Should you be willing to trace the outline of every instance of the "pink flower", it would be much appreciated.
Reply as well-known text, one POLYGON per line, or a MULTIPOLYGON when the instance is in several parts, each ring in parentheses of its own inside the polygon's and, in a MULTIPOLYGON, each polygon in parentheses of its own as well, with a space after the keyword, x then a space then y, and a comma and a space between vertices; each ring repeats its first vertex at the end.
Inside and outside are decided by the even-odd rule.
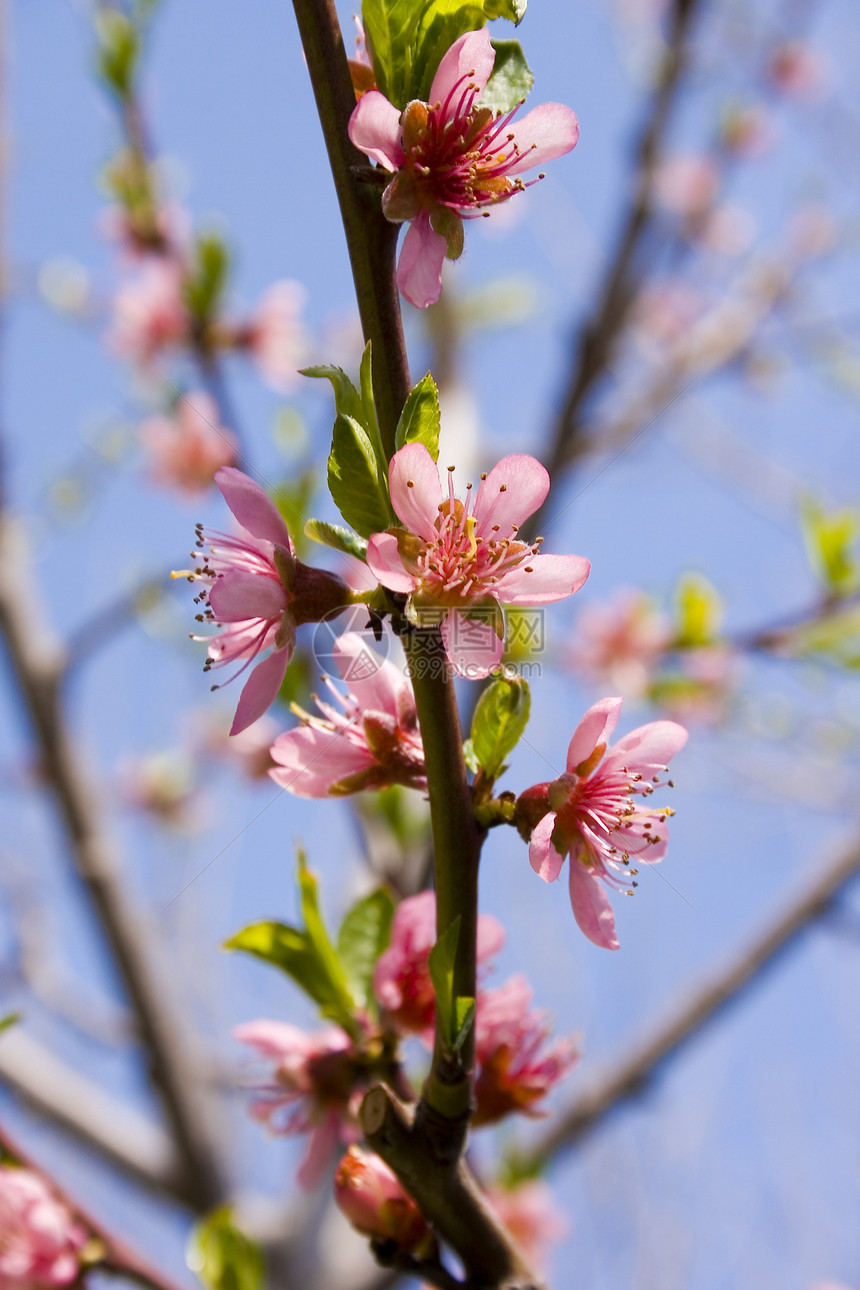
MULTIPOLYGON (((376 966, 373 985, 376 996, 399 1030, 429 1035, 434 1025, 435 1001, 428 963, 429 954, 436 940, 436 893, 427 891, 401 901, 394 915, 389 946, 380 957, 376 966)), ((479 963, 485 963, 500 951, 504 941, 504 929, 491 915, 480 915, 478 921, 478 938, 477 953, 479 963)))
POLYGON ((542 1179, 529 1179, 510 1187, 489 1187, 486 1192, 488 1200, 508 1230, 538 1271, 546 1269, 548 1247, 564 1238, 568 1229, 567 1217, 555 1204, 550 1186, 542 1179))
POLYGON ((262 651, 272 647, 269 657, 256 665, 242 691, 230 734, 237 734, 262 716, 277 695, 294 649, 296 625, 324 618, 349 604, 349 591, 339 579, 326 571, 309 568, 296 559, 293 544, 282 517, 263 489, 240 471, 227 466, 218 471, 214 479, 242 529, 234 536, 198 527, 198 548, 209 547, 205 555, 192 554, 202 562, 188 577, 206 585, 196 600, 205 607, 198 620, 220 625, 223 629, 216 637, 193 637, 208 642, 209 654, 205 669, 241 661, 237 676, 246 670, 262 651))
POLYGON ((136 274, 117 292, 114 303, 114 320, 108 339, 114 351, 146 368, 166 349, 187 343, 190 335, 190 325, 183 294, 183 270, 175 261, 161 256, 151 256, 143 261, 136 274))
POLYGON ((578 139, 579 129, 575 113, 561 104, 543 104, 513 125, 516 108, 506 115, 478 105, 494 67, 495 55, 486 29, 461 35, 442 58, 432 84, 429 104, 414 100, 401 112, 376 89, 363 94, 352 115, 348 131, 353 144, 394 176, 382 195, 383 212, 391 222, 413 221, 402 246, 397 271, 398 288, 411 303, 422 308, 438 300, 441 290, 441 271, 444 258, 457 259, 463 250, 463 218, 473 218, 525 188, 521 173, 571 151, 578 139))
POLYGON ((75 1281, 81 1271, 80 1252, 89 1239, 87 1231, 74 1217, 66 1205, 53 1194, 42 1176, 29 1169, 2 1165, 0 1169, 0 1285, 5 1290, 40 1290, 44 1287, 66 1286, 75 1281))
POLYGON ((260 1055, 275 1062, 272 1080, 256 1089, 260 1096, 249 1106, 252 1116, 268 1125, 272 1132, 287 1135, 311 1134, 308 1149, 297 1176, 301 1186, 309 1190, 318 1184, 337 1142, 357 1137, 354 1119, 355 1102, 359 1100, 363 1073, 348 1035, 334 1025, 310 1035, 291 1024, 270 1020, 259 1020, 234 1028, 234 1038, 255 1048, 260 1055))
POLYGON ((581 669, 591 679, 607 683, 629 695, 641 695, 645 693, 657 662, 671 642, 671 627, 646 595, 636 589, 623 589, 609 602, 599 605, 589 605, 582 609, 576 622, 576 644, 570 648, 568 657, 575 668, 581 669))
POLYGON ((284 393, 296 386, 299 368, 304 364, 306 353, 306 341, 300 318, 306 295, 305 289, 298 283, 290 280, 275 282, 264 294, 246 329, 248 348, 264 379, 278 392, 284 393))
POLYGON ((346 633, 334 642, 334 658, 339 672, 350 688, 344 698, 327 677, 322 678, 344 712, 313 696, 323 718, 315 717, 294 708, 302 718, 302 727, 280 735, 271 746, 271 756, 278 765, 269 771, 272 780, 298 797, 312 798, 341 795, 398 784, 421 789, 426 787, 424 756, 411 685, 393 664, 378 657, 357 633, 346 633))
POLYGON ((634 806, 634 795, 650 796, 672 756, 686 744, 687 730, 671 721, 656 721, 638 728, 607 750, 607 744, 617 723, 622 703, 621 698, 606 698, 593 705, 579 723, 568 748, 566 773, 553 782, 528 789, 518 802, 518 816, 525 832, 531 830, 529 856, 532 867, 546 882, 557 880, 566 854, 570 856, 569 875, 571 905, 580 930, 595 944, 610 949, 618 949, 613 910, 603 884, 628 891, 635 868, 629 868, 630 857, 649 864, 664 858, 668 841, 666 818, 673 813, 669 808, 650 809, 634 806))
POLYGON ((393 1171, 376 1155, 354 1144, 339 1163, 334 1177, 334 1194, 337 1205, 355 1228, 369 1237, 394 1242, 402 1251, 413 1251, 429 1237, 429 1228, 416 1204, 404 1190, 393 1171))
POLYGON ((771 54, 767 69, 767 75, 774 87, 785 94, 802 98, 814 97, 826 88, 830 73, 830 67, 824 55, 803 40, 786 40, 778 45, 771 54))
POLYGON ((458 673, 474 678, 488 675, 500 664, 504 646, 504 620, 499 604, 534 606, 561 600, 577 591, 587 579, 591 563, 581 556, 540 555, 540 538, 532 546, 517 539, 519 525, 541 505, 549 489, 549 474, 535 458, 520 454, 504 457, 482 481, 473 502, 470 493, 464 503, 453 495, 453 470, 448 471, 448 497, 444 496, 438 468, 424 445, 413 442, 395 453, 388 468, 392 506, 404 525, 370 537, 366 559, 374 575, 389 589, 411 595, 413 610, 442 620, 442 632, 448 656, 458 673))
POLYGON ((524 978, 516 976, 497 989, 478 993, 475 1038, 478 1072, 475 1085, 476 1110, 473 1121, 475 1125, 493 1123, 512 1113, 534 1114, 533 1105, 547 1094, 572 1069, 578 1058, 575 1040, 563 1039, 546 1048, 546 1042, 551 1034, 551 1027, 544 1012, 529 1010, 532 992, 524 978))
POLYGON ((655 194, 660 205, 670 213, 694 219, 700 217, 713 205, 719 191, 720 175, 717 165, 711 158, 693 154, 679 154, 665 159, 660 165, 655 176, 655 194))
POLYGON ((143 422, 138 429, 138 438, 149 460, 152 483, 169 486, 195 497, 210 486, 216 471, 235 462, 239 446, 235 434, 221 425, 217 405, 209 395, 199 390, 179 399, 172 416, 152 417, 143 422))

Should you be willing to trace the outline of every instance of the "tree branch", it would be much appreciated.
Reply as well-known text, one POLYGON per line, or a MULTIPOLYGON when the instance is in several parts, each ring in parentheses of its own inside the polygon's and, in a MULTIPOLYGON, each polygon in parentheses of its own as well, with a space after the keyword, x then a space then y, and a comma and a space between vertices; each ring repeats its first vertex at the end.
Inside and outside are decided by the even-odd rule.
POLYGON ((792 947, 810 924, 827 912, 841 888, 860 872, 860 841, 830 862, 724 968, 715 972, 695 989, 625 1053, 601 1071, 596 1072, 572 1102, 525 1155, 524 1169, 539 1169, 589 1133, 625 1101, 640 1094, 669 1061, 727 1007, 739 1001, 745 989, 757 982, 778 957, 792 947))

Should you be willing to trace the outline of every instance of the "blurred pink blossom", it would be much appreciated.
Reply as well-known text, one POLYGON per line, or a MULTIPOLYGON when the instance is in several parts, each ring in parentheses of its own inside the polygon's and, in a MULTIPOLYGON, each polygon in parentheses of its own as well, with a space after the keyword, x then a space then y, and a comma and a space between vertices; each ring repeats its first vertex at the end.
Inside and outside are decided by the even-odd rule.
POLYGON ((571 1070, 579 1057, 574 1039, 561 1039, 547 1045, 553 1029, 544 1011, 530 1010, 532 991, 523 977, 516 976, 500 987, 478 993, 475 1029, 475 1045, 478 1070, 474 1089, 476 1105, 473 1121, 475 1125, 494 1123, 512 1113, 537 1114, 533 1105, 547 1095, 571 1070))
POLYGON ((190 322, 183 294, 183 270, 175 261, 161 256, 150 256, 142 260, 136 271, 117 292, 114 301, 113 322, 108 334, 108 341, 113 351, 146 369, 167 349, 187 343, 190 337, 190 322))
MULTIPOLYGON (((403 1032, 415 1032, 427 1036, 432 1032, 435 1012, 435 1000, 428 964, 429 953, 436 941, 436 900, 434 892, 424 892, 401 901, 394 915, 389 946, 379 958, 374 975, 374 993, 396 1026, 403 1032)), ((504 942, 504 929, 491 915, 480 915, 478 921, 478 962, 484 965, 500 951, 504 942)))
POLYGON ((567 657, 574 668, 584 673, 591 681, 608 685, 628 696, 644 696, 663 651, 669 646, 673 629, 667 618, 659 612, 649 597, 635 589, 621 589, 608 603, 587 605, 581 610, 576 621, 573 644, 569 649, 567 657))
POLYGON ((394 176, 383 193, 382 204, 386 217, 396 223, 411 221, 398 261, 397 280, 403 296, 420 309, 437 301, 441 292, 441 270, 445 258, 457 259, 463 250, 463 219, 479 215, 526 188, 520 174, 566 153, 576 145, 579 129, 575 113, 561 104, 549 103, 536 108, 514 124, 516 109, 506 114, 479 106, 497 58, 486 29, 463 34, 443 56, 433 81, 428 104, 414 100, 401 112, 376 89, 362 95, 352 115, 348 131, 353 144, 394 176))
POLYGON ((636 301, 633 314, 633 321, 637 335, 643 342, 663 346, 676 344, 704 314, 707 304, 702 293, 681 279, 666 279, 644 285, 636 301))
POLYGON ((311 1189, 319 1182, 338 1141, 350 1141, 358 1136, 354 1114, 361 1097, 361 1071, 349 1036, 335 1025, 309 1035, 291 1024, 270 1020, 259 1020, 237 1026, 233 1032, 234 1038, 253 1047, 261 1056, 275 1062, 271 1080, 254 1088, 258 1095, 250 1106, 251 1116, 267 1124, 271 1132, 288 1135, 310 1134, 308 1149, 297 1176, 301 1187, 311 1189))
POLYGON ((568 748, 566 772, 553 782, 534 786, 519 798, 517 809, 522 831, 530 834, 529 859, 533 868, 547 883, 558 879, 565 857, 569 856, 569 883, 571 904, 579 928, 596 945, 613 950, 618 948, 614 914, 604 885, 627 891, 637 870, 629 867, 630 858, 650 864, 664 858, 668 842, 667 818, 672 810, 635 807, 635 795, 650 796, 672 757, 687 743, 687 730, 671 721, 656 721, 638 728, 607 749, 608 741, 616 727, 622 704, 621 698, 606 698, 595 703, 580 721, 568 748))
POLYGON ((80 1255, 89 1238, 87 1231, 74 1217, 66 1205, 54 1195, 43 1178, 32 1169, 0 1164, 0 1286, 5 1290, 42 1290, 46 1287, 66 1286, 75 1281, 81 1272, 80 1255))
POLYGON ((239 445, 234 433, 221 425, 218 408, 214 400, 204 391, 193 391, 179 399, 172 415, 147 418, 138 428, 139 441, 149 461, 149 476, 153 483, 172 487, 195 498, 213 483, 215 473, 222 467, 235 464, 239 445))
POLYGON ((369 1237, 394 1242, 399 1249, 412 1252, 429 1237, 429 1228, 417 1205, 405 1191, 393 1172, 376 1154, 353 1144, 337 1166, 334 1179, 334 1194, 337 1205, 355 1228, 369 1237))
POLYGON ((563 1239, 570 1227, 565 1213, 556 1205, 551 1187, 543 1179, 527 1179, 511 1187, 487 1187, 486 1192, 488 1200, 529 1260, 535 1264, 537 1271, 545 1272, 548 1264, 549 1247, 563 1239))
POLYGON ((307 342, 300 316, 307 296, 304 287, 292 280, 283 280, 275 283, 265 292, 250 320, 242 330, 242 335, 251 355, 265 380, 279 393, 289 392, 298 382, 298 369, 306 362, 307 342))
POLYGON ((411 684, 392 663, 379 657, 358 633, 346 633, 335 640, 333 654, 336 665, 349 690, 344 698, 327 676, 322 679, 343 711, 313 695, 322 718, 299 711, 303 725, 279 736, 271 746, 271 755, 277 765, 268 773, 275 782, 298 797, 312 798, 339 795, 398 784, 420 789, 426 788, 424 756, 411 684))
POLYGON ((750 211, 738 205, 726 203, 717 206, 708 212, 695 232, 695 240, 698 245, 718 254, 730 257, 736 257, 748 250, 754 238, 756 230, 756 221, 750 211))
POLYGON ((382 584, 395 592, 414 593, 422 613, 442 618, 441 629, 446 651, 455 671, 473 680, 490 674, 501 662, 504 645, 504 618, 492 603, 531 606, 557 602, 582 587, 590 570, 589 560, 577 555, 541 555, 539 542, 529 545, 517 538, 520 525, 543 503, 550 486, 549 475, 539 461, 522 453, 505 457, 481 481, 473 502, 469 483, 465 503, 453 495, 453 469, 447 472, 448 494, 445 498, 438 468, 424 444, 410 443, 393 455, 388 471, 393 508, 404 525, 370 537, 367 564, 382 584))
POLYGON ((721 178, 718 166, 712 158, 696 154, 678 154, 664 159, 660 164, 655 175, 654 186, 656 200, 663 209, 672 214, 691 219, 701 217, 714 203, 720 188, 721 178))
POLYGON ((721 141, 726 150, 740 157, 751 158, 760 156, 772 146, 776 136, 776 129, 772 117, 761 103, 730 103, 723 114, 720 133, 721 141))
POLYGON ((783 41, 771 53, 767 66, 767 76, 773 86, 784 94, 801 98, 815 97, 826 89, 831 75, 830 63, 823 53, 801 39, 783 41))

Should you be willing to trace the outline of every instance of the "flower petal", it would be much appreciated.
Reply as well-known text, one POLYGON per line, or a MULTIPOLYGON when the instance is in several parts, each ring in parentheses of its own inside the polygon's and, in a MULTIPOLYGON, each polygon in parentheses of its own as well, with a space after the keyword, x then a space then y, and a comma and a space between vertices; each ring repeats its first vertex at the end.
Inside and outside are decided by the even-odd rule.
POLYGON ((309 1191, 315 1189, 320 1182, 330 1162, 339 1139, 340 1117, 336 1110, 331 1110, 312 1129, 306 1153, 296 1176, 297 1181, 302 1189, 309 1191))
POLYGON ((209 604, 217 620, 222 623, 237 622, 254 619, 269 619, 279 617, 289 603, 287 593, 279 581, 265 574, 248 573, 238 570, 233 570, 216 579, 209 592, 209 604))
POLYGON ((455 610, 448 613, 440 627, 447 656, 456 673, 466 679, 475 680, 483 679, 496 669, 501 662, 505 641, 497 635, 491 621, 468 617, 455 610))
POLYGON ((389 467, 389 481, 392 504, 396 513, 408 530, 430 543, 438 537, 436 525, 439 515, 438 508, 443 496, 438 467, 425 446, 420 443, 410 443, 394 454, 389 467))
POLYGON ((621 697, 612 697, 600 700, 589 709, 578 724, 570 743, 567 756, 567 772, 574 773, 577 766, 591 757, 598 745, 607 743, 616 727, 622 704, 621 697))
MULTIPOLYGON (((449 97, 460 81, 467 77, 477 88, 479 98, 485 89, 493 69, 496 56, 486 27, 476 31, 468 32, 457 39, 442 58, 432 83, 429 101, 431 105, 438 103, 445 105, 449 97)), ((452 103, 455 108, 460 96, 452 103)), ((449 112, 444 115, 446 119, 453 113, 449 112)))
POLYGON ((510 536, 513 525, 519 525, 541 505, 549 491, 550 479, 545 467, 533 457, 523 454, 513 454, 500 460, 479 486, 473 512, 478 522, 479 532, 496 523, 501 527, 497 537, 503 539, 510 536))
POLYGON ((367 747, 326 729, 309 726, 288 731, 278 737, 271 748, 271 755, 278 765, 269 770, 269 775, 280 787, 301 798, 321 798, 329 795, 334 784, 374 765, 374 758, 367 747))
POLYGON ((535 108, 518 121, 514 121, 511 128, 515 135, 516 142, 523 155, 521 160, 515 163, 507 173, 515 175, 567 153, 575 147, 579 137, 579 127, 576 115, 570 108, 558 103, 545 103, 535 108))
POLYGON ((439 300, 441 293, 441 272, 447 249, 447 240, 432 230, 428 211, 422 210, 409 226, 401 248, 397 266, 397 284, 402 295, 417 308, 425 308, 439 300))
POLYGON ((614 915, 607 891, 596 872, 587 868, 575 859, 571 859, 569 879, 570 900, 576 922, 586 937, 599 947, 615 951, 619 948, 614 915))
POLYGON ((539 555, 525 559, 522 568, 515 569, 501 578, 493 589, 499 600, 505 604, 539 605, 551 603, 563 599, 579 590, 589 575, 591 564, 585 557, 574 555, 539 555))
POLYGON ((539 822, 532 831, 529 847, 529 858, 532 869, 546 882, 553 882, 558 878, 565 858, 558 853, 552 841, 552 836, 556 822, 556 812, 549 812, 539 822))
POLYGON ((265 713, 274 701, 282 684, 288 663, 292 653, 291 649, 275 650, 267 659, 256 665, 242 690, 233 723, 230 730, 231 736, 240 733, 265 713))
POLYGON ((351 115, 348 128, 349 137, 356 147, 387 170, 392 171, 402 165, 405 159, 401 144, 400 112, 379 90, 372 90, 364 94, 351 115))
POLYGON ((361 709, 389 715, 397 722, 402 691, 409 688, 405 678, 394 664, 376 654, 359 633, 345 633, 335 640, 333 654, 335 663, 351 694, 355 696, 361 709))
POLYGON ((415 578, 406 571, 400 556, 396 537, 389 533, 374 534, 369 540, 366 556, 368 566, 376 579, 383 585, 394 591, 407 593, 413 590, 417 584, 415 578))
POLYGON ((478 916, 477 939, 477 963, 483 963, 492 958, 502 950, 505 939, 505 931, 501 924, 493 917, 487 914, 482 914, 478 916))
POLYGON ((667 721, 657 721, 639 727, 626 735, 614 745, 611 751, 611 762, 620 761, 630 769, 660 767, 668 764, 669 760, 687 743, 688 731, 678 723, 667 721))
POLYGON ((215 474, 214 479, 238 523, 253 536, 287 548, 293 554, 294 548, 284 521, 276 507, 262 488, 242 472, 233 467, 224 467, 215 474))

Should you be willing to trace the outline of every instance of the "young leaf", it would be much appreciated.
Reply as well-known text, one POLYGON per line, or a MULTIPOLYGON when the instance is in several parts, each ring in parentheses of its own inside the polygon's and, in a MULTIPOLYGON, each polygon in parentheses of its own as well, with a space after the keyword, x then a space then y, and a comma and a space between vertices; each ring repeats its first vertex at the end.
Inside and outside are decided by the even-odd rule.
POLYGON ((342 967, 324 925, 318 901, 318 886, 316 876, 308 869, 304 852, 298 848, 298 875, 302 913, 308 938, 319 960, 342 1001, 350 1012, 353 1003, 342 967))
POLYGON ((353 994, 359 1002, 366 1003, 370 999, 372 983, 376 962, 389 943, 394 904, 387 890, 380 888, 356 903, 347 913, 338 932, 337 951, 339 960, 353 994))
POLYGON ((860 512, 855 508, 846 508, 828 511, 814 497, 806 497, 801 504, 801 523, 805 542, 810 561, 817 576, 832 591, 838 594, 847 594, 856 589, 860 580, 860 567, 853 547, 860 532, 860 512))
POLYGON ((0 1018, 0 1033, 20 1022, 21 1018, 21 1013, 15 1012, 6 1015, 0 1018))
POLYGON ((484 690, 476 706, 471 732, 471 742, 474 756, 488 778, 493 779, 499 775, 505 760, 519 741, 528 722, 530 711, 530 692, 528 684, 523 678, 500 676, 494 678, 484 690))
POLYGON ((103 7, 96 14, 96 30, 99 41, 97 68, 102 80, 122 98, 126 98, 131 92, 138 65, 140 49, 139 33, 134 23, 126 14, 115 8, 103 7))
POLYGON ((378 89, 396 106, 402 109, 413 95, 410 92, 412 77, 413 38, 421 7, 420 0, 362 0, 362 17, 378 89))
POLYGON ((509 112, 526 98, 532 87, 534 78, 519 42, 515 40, 492 41, 496 56, 493 71, 480 103, 502 113, 509 112))
POLYGON ((361 395, 345 372, 340 367, 322 365, 301 369, 300 374, 314 378, 324 378, 330 380, 334 392, 336 412, 352 417, 363 425, 363 415, 361 395))
POLYGON ((447 1046, 453 1051, 458 1032, 453 985, 454 964, 459 937, 461 920, 459 915, 437 941, 429 955, 429 971, 435 994, 437 1014, 443 1039, 447 1046))
POLYGON ((500 17, 505 18, 517 25, 521 22, 525 14, 527 6, 527 0, 483 0, 483 6, 487 19, 491 20, 500 17))
POLYGON ((308 538, 319 543, 353 556, 363 561, 366 559, 367 541, 350 529, 323 521, 315 519, 310 519, 305 523, 304 532, 308 538))
POLYGON ((189 1266, 208 1290, 260 1290, 264 1280, 265 1266, 263 1254, 259 1247, 234 1225, 232 1210, 226 1206, 215 1210, 195 1225, 190 1235, 186 1258, 189 1266))
POLYGON ((367 434, 355 417, 339 414, 334 422, 332 447, 328 462, 328 482, 331 495, 341 514, 348 524, 364 537, 368 537, 387 528, 393 521, 386 485, 380 478, 375 451, 367 434))
POLYGON ((716 639, 721 615, 721 604, 719 596, 714 587, 705 578, 698 575, 687 575, 680 580, 676 594, 676 608, 678 624, 677 645, 682 648, 694 648, 710 644, 716 639))
POLYGON ((438 390, 432 375, 428 372, 425 376, 409 393, 397 426, 395 446, 398 451, 408 443, 419 442, 426 447, 435 462, 438 457, 438 448, 440 428, 440 414, 438 390))
POLYGON ((217 233, 204 233, 198 236, 195 248, 195 262, 192 274, 185 287, 186 304, 192 316, 198 323, 205 324, 217 313, 226 283, 229 265, 229 252, 222 238, 217 233))
POLYGON ((454 1052, 459 1052, 468 1036, 474 1022, 476 1011, 476 999, 466 996, 458 996, 455 1001, 455 1032, 453 1042, 451 1046, 454 1052))

